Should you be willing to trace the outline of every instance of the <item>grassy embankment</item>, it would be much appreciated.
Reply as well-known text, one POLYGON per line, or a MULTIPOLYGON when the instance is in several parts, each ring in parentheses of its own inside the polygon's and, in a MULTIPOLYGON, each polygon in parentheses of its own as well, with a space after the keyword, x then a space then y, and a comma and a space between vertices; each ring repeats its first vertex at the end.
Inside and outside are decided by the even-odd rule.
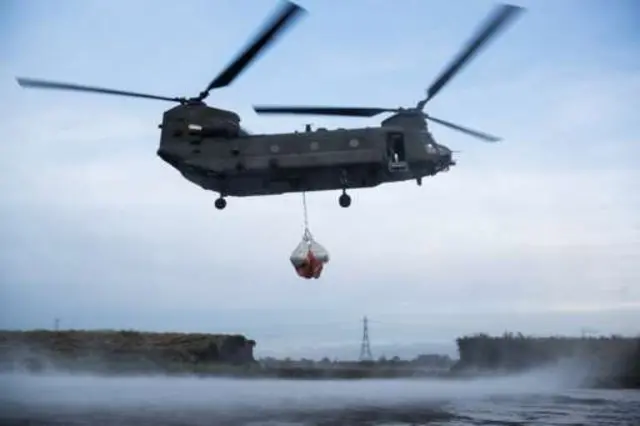
POLYGON ((182 333, 149 333, 129 331, 56 331, 37 330, 24 332, 0 331, 0 369, 89 371, 97 373, 116 374, 146 373, 224 375, 247 377, 304 378, 308 379, 337 378, 350 379, 428 376, 455 377, 487 371, 515 372, 571 359, 574 365, 588 366, 594 383, 605 386, 640 387, 640 338, 608 337, 573 338, 569 337, 531 337, 509 334, 497 337, 482 334, 457 338, 460 359, 449 372, 451 361, 446 357, 428 356, 409 361, 396 359, 373 362, 348 362, 297 360, 265 360, 259 363, 254 360, 253 351, 255 342, 240 335, 225 335, 182 333))
POLYGON ((183 333, 150 333, 130 331, 57 331, 36 330, 32 331, 0 331, 0 369, 13 369, 33 371, 81 371, 106 374, 156 373, 175 374, 225 375, 241 377, 290 378, 312 379, 335 378, 349 379, 364 378, 387 378, 434 374, 433 372, 425 373, 425 363, 446 371, 452 362, 446 357, 429 357, 412 362, 396 359, 374 362, 334 362, 327 360, 316 362, 308 360, 277 360, 273 359, 257 362, 252 354, 255 342, 242 336, 183 333))
POLYGON ((31 371, 87 371, 112 374, 117 373, 147 373, 152 372, 175 373, 219 373, 243 369, 254 364, 253 349, 255 342, 240 335, 227 335, 192 333, 152 333, 132 331, 94 331, 76 330, 60 331, 35 330, 31 331, 0 331, 0 369, 25 369, 31 371))
POLYGON ((553 364, 567 360, 575 365, 589 370, 589 382, 601 386, 640 388, 640 338, 614 336, 604 337, 531 337, 518 334, 506 333, 502 336, 496 337, 483 334, 462 337, 457 340, 460 359, 451 371, 457 372, 502 371, 508 372, 521 371, 535 367, 553 364))

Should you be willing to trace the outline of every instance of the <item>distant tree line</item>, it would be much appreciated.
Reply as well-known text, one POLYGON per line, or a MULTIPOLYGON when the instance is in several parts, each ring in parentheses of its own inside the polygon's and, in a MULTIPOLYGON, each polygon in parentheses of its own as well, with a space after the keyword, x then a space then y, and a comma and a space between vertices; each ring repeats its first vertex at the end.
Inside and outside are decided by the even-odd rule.
POLYGON ((368 361, 362 361, 332 360, 327 357, 322 358, 320 361, 305 358, 299 359, 294 359, 288 358, 280 359, 272 357, 259 358, 259 362, 266 367, 277 367, 292 366, 310 368, 331 368, 354 367, 362 368, 367 367, 373 368, 377 367, 416 368, 449 369, 455 362, 447 355, 433 354, 423 354, 411 359, 402 359, 396 356, 390 358, 382 357, 376 360, 368 361))
POLYGON ((594 374, 603 377, 614 377, 628 385, 640 386, 640 338, 636 337, 611 336, 591 337, 567 337, 563 336, 541 337, 526 336, 520 333, 507 333, 501 336, 493 336, 482 334, 461 337, 456 340, 460 359, 453 370, 498 370, 517 371, 557 362, 566 359, 579 359, 587 363, 594 374))

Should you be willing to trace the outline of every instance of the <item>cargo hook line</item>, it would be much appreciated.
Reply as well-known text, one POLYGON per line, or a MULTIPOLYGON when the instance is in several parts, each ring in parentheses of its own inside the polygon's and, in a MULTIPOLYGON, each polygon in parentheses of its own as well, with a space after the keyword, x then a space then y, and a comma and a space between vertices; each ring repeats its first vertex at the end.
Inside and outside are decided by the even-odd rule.
POLYGON ((302 193, 303 208, 304 220, 304 238, 308 241, 312 240, 311 234, 309 229, 308 216, 308 211, 306 199, 306 193, 304 190, 302 193))

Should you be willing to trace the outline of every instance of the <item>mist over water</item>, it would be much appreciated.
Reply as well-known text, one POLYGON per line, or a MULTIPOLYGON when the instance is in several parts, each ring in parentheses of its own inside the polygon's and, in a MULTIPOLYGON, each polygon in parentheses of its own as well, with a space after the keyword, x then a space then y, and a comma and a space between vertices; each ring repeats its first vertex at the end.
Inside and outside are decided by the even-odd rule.
POLYGON ((248 405, 289 407, 293 404, 307 409, 320 408, 336 408, 355 405, 379 405, 402 404, 431 400, 475 398, 485 396, 522 394, 553 391, 562 388, 562 376, 545 371, 516 376, 460 380, 418 380, 264 380, 151 376, 127 377, 106 377, 87 375, 56 374, 42 375, 10 374, 0 376, 5 384, 2 394, 2 400, 27 401, 36 404, 53 404, 63 406, 101 406, 106 404, 126 407, 152 403, 159 406, 178 405, 185 407, 194 407, 206 404, 210 407, 245 409, 248 405))
POLYGON ((484 424, 488 421, 512 424, 530 424, 531 419, 545 420, 542 424, 566 424, 567 420, 592 424, 629 424, 634 419, 640 419, 640 392, 576 390, 579 377, 569 369, 556 367, 531 371, 522 375, 453 380, 449 379, 309 381, 297 380, 270 380, 151 376, 127 377, 107 377, 51 373, 35 375, 12 373, 0 375, 0 420, 22 419, 58 421, 67 424, 210 424, 248 425, 269 419, 274 424, 381 424, 484 424))

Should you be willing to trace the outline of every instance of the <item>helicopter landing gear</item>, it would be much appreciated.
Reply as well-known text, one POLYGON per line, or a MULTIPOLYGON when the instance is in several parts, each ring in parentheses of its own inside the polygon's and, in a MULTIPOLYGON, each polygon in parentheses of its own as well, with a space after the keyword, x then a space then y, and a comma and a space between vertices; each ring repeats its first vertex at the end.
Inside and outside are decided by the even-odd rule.
POLYGON ((214 204, 215 206, 218 210, 222 210, 226 207, 227 203, 227 202, 222 196, 217 199, 216 199, 214 204))
POLYGON ((351 198, 346 192, 346 190, 343 190, 343 192, 340 196, 338 202, 339 200, 339 205, 344 208, 346 208, 350 206, 351 204, 351 198))
POLYGON ((416 182, 418 186, 422 186, 422 177, 418 177, 417 179, 416 177, 416 182))
POLYGON ((341 172, 340 180, 343 187, 342 193, 339 198, 339 205, 344 208, 350 207, 351 203, 351 197, 346 193, 346 189, 349 183, 347 171, 344 168, 341 172))

